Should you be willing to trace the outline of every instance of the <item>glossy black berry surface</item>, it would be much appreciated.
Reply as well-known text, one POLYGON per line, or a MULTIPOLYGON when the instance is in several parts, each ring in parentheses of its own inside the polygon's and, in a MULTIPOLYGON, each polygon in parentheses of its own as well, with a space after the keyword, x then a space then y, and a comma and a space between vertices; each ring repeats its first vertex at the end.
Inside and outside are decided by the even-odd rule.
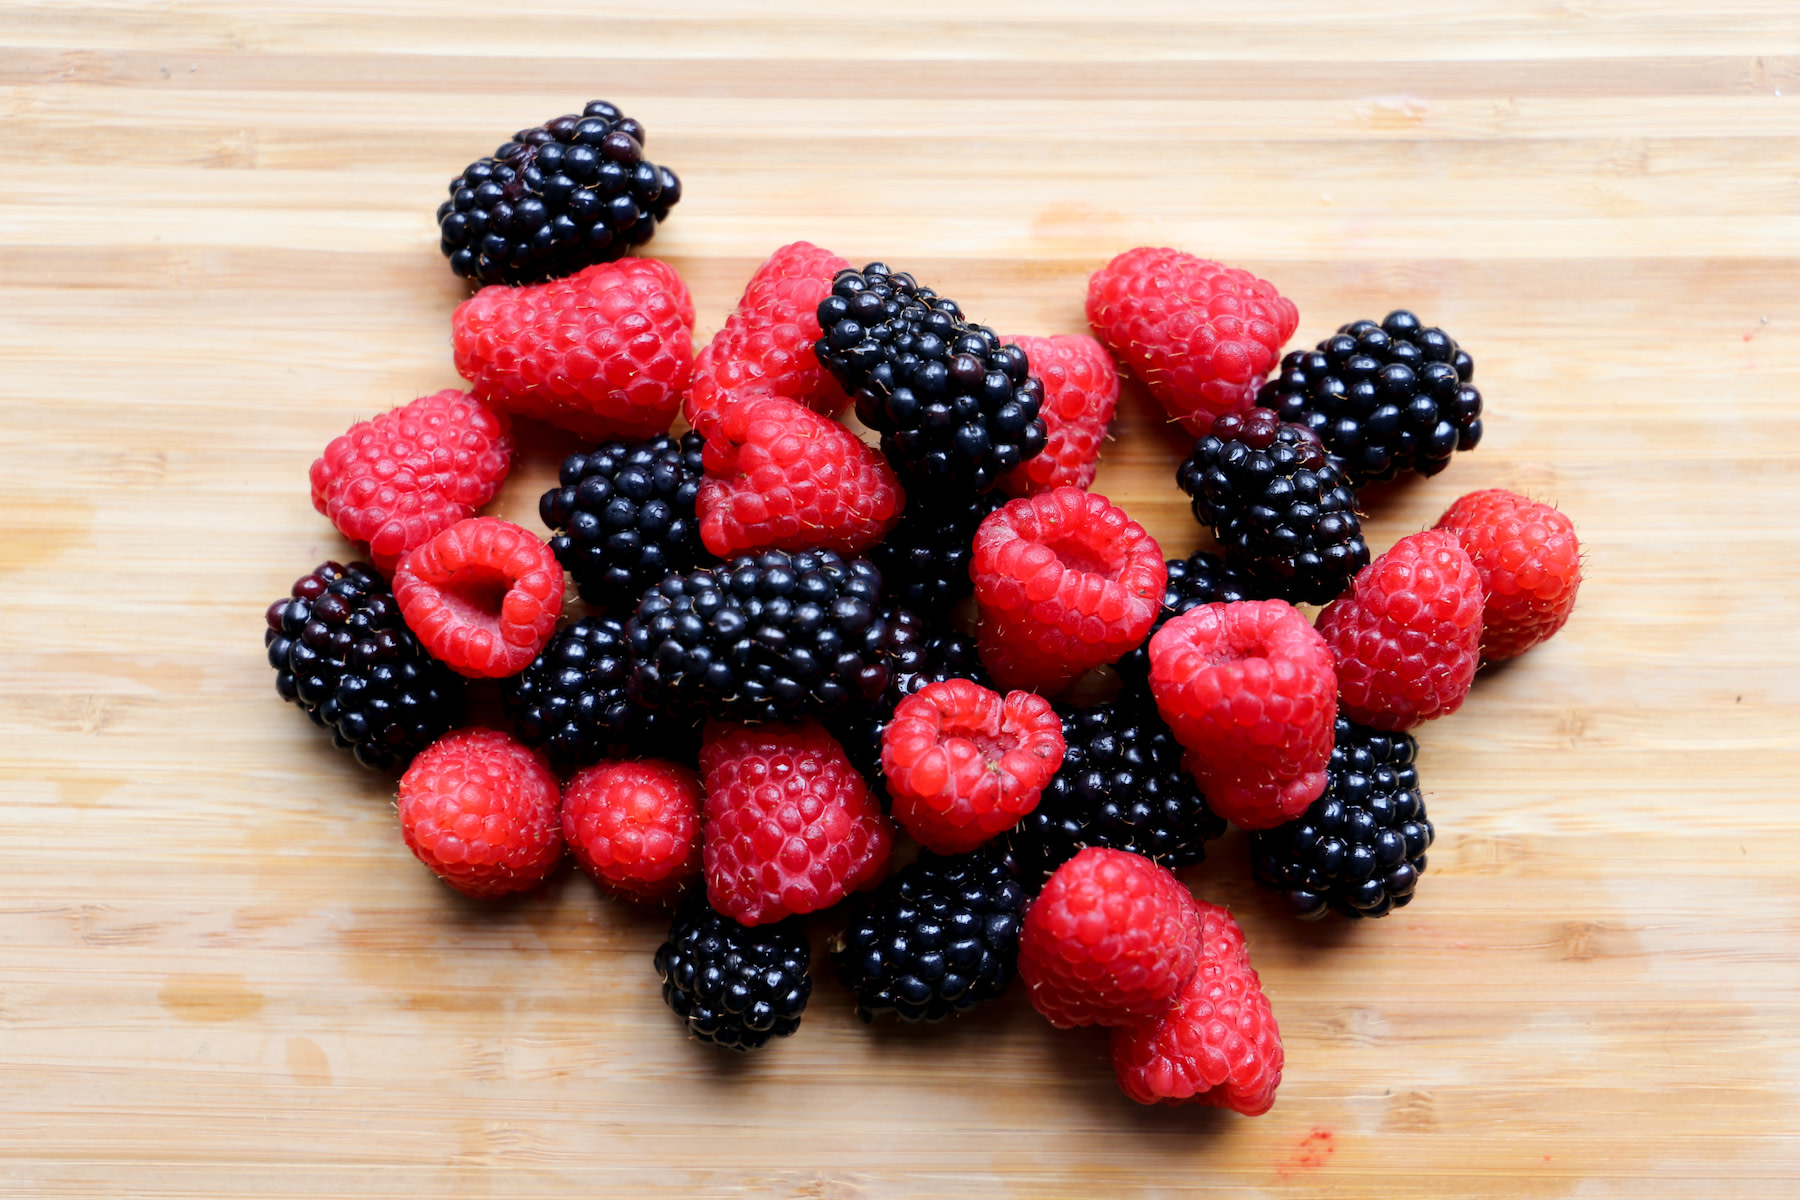
POLYGON ((1005 994, 1015 972, 1026 890, 1001 863, 981 852, 947 858, 926 851, 878 891, 869 903, 855 911, 847 928, 833 941, 833 956, 842 983, 856 997, 858 1013, 866 1021, 889 1011, 908 1021, 938 1021, 1005 994))
POLYGON ((1312 920, 1332 911, 1349 918, 1380 917, 1411 902, 1435 832, 1426 815, 1416 768, 1416 741, 1408 734, 1377 731, 1338 718, 1325 793, 1295 820, 1252 836, 1253 877, 1262 887, 1285 893, 1297 916, 1312 920))
POLYGON ((1127 689, 1147 695, 1149 667, 1148 641, 1169 620, 1203 604, 1271 598, 1249 576, 1209 551, 1199 551, 1187 558, 1167 561, 1168 577, 1162 602, 1151 629, 1144 642, 1114 663, 1115 669, 1125 682, 1127 689))
POLYGON ((476 160, 449 184, 450 198, 439 207, 440 246, 457 275, 482 283, 524 284, 569 275, 595 263, 615 260, 648 240, 681 197, 681 184, 674 172, 644 159, 645 129, 607 101, 589 101, 581 115, 570 114, 518 133, 491 156, 476 160))
POLYGON ((1303 424, 1315 431, 1354 487, 1410 470, 1429 477, 1445 469, 1455 451, 1473 449, 1482 437, 1482 397, 1472 384, 1473 360, 1441 328, 1425 327, 1413 313, 1401 310, 1390 313, 1380 324, 1367 320, 1347 324, 1312 350, 1286 354, 1276 375, 1260 389, 1258 403, 1277 412, 1284 421, 1303 424))
POLYGON ((1024 349, 1002 344, 991 329, 965 321, 957 304, 878 262, 860 270, 842 270, 816 312, 824 335, 815 346, 817 357, 855 399, 858 418, 882 435, 882 449, 910 489, 935 485, 976 492, 987 491, 1007 470, 1043 451, 1047 431, 1040 414, 1044 391, 1041 381, 1031 375, 1024 349))
POLYGON ((974 536, 982 521, 1008 499, 998 490, 972 496, 954 490, 935 495, 929 488, 916 488, 908 497, 907 507, 884 541, 869 550, 869 558, 881 569, 891 597, 931 620, 939 620, 974 589, 969 571, 974 536))
POLYGON ((290 596, 270 605, 264 638, 268 661, 277 672, 276 688, 282 698, 301 707, 315 723, 331 731, 333 744, 352 751, 362 765, 389 772, 403 769, 414 755, 449 730, 461 713, 463 686, 461 679, 428 654, 405 624, 388 584, 369 564, 326 562, 294 583, 290 596))
POLYGON ((686 571, 709 559, 700 542, 695 506, 703 471, 704 438, 691 431, 678 435, 664 435, 644 441, 614 441, 564 459, 557 487, 544 492, 539 505, 540 518, 553 533, 548 543, 563 567, 570 573, 583 599, 594 605, 629 612, 645 589, 672 572, 686 571))
POLYGON ((701 898, 677 914, 666 941, 656 950, 655 963, 665 1001, 697 1039, 741 1052, 761 1047, 774 1038, 789 1036, 797 1029, 811 993, 810 948, 797 922, 791 919, 749 928, 715 912, 701 898))

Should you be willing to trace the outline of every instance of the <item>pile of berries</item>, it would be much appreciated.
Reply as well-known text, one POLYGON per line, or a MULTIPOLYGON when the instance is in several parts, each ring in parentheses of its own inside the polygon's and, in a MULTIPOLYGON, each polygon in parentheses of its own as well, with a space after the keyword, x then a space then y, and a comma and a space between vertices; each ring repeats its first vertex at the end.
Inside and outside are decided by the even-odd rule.
POLYGON ((368 767, 397 773, 400 836, 423 864, 464 895, 493 898, 537 888, 568 856, 611 894, 676 911, 654 963, 664 999, 695 1039, 745 1051, 797 1032, 812 991, 812 933, 826 920, 832 964, 864 1020, 942 1021, 1020 987, 1054 1026, 1106 1025, 1119 1086, 1136 1101, 1268 1111, 1282 1075, 1281 1036, 1236 920, 1177 880, 1232 823, 1251 832, 1254 878, 1301 917, 1381 918, 1415 899, 1432 840, 1412 730, 1463 705, 1480 664, 1515 657, 1559 630, 1580 585, 1580 544, 1558 510, 1499 489, 1464 495, 1437 522, 1371 557, 1357 489, 1404 471, 1432 477, 1482 437, 1471 356, 1407 310, 1345 325, 1311 352, 1282 353, 1300 314, 1267 280, 1171 249, 1134 248, 1093 273, 1086 302, 1093 336, 1001 337, 907 273, 796 242, 761 265, 715 339, 695 353, 693 299, 672 267, 624 252, 647 241, 681 195, 675 173, 643 160, 644 126, 600 100, 530 130, 459 174, 438 217, 453 270, 485 285, 452 315, 456 367, 469 382, 352 426, 312 465, 312 502, 374 563, 321 563, 268 608, 265 645, 278 690, 368 767), (1121 386, 1115 356, 1197 442, 1175 476, 1218 548, 1169 561, 1146 529, 1091 487, 1121 386), (588 439, 538 505, 547 536, 481 513, 513 466, 515 419, 547 421, 588 439), (512 731, 458 725, 465 680, 495 679, 512 731), (1117 694, 1079 706, 1082 678, 1114 678, 1117 694), (837 417, 851 405, 880 448, 837 417))

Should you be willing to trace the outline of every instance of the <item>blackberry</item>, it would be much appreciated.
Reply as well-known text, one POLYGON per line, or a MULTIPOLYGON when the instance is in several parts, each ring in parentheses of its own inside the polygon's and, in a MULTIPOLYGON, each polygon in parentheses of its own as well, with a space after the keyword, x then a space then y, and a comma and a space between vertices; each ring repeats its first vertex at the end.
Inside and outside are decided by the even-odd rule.
POLYGON ((1199 551, 1187 558, 1166 561, 1168 576, 1163 599, 1151 630, 1144 642, 1117 661, 1113 667, 1132 691, 1147 691, 1149 670, 1148 641, 1167 621, 1203 604, 1219 602, 1236 602, 1267 597, 1243 573, 1211 552, 1199 551))
POLYGON ((1455 451, 1473 449, 1482 438, 1481 395, 1471 384, 1473 361, 1441 328, 1425 327, 1413 313, 1398 309, 1378 324, 1362 320, 1346 325, 1311 351, 1294 351, 1285 356, 1276 375, 1261 387, 1257 403, 1276 411, 1283 421, 1303 424, 1315 431, 1353 486, 1389 478, 1408 469, 1428 477, 1445 469, 1455 451))
POLYGON ((502 696, 507 713, 515 720, 521 738, 530 745, 543 747, 560 765, 589 765, 605 757, 657 757, 692 763, 699 749, 698 723, 673 713, 635 705, 628 696, 631 659, 623 624, 609 617, 586 617, 557 633, 524 671, 503 681, 502 696))
POLYGON ((461 712, 462 681, 426 652, 404 621, 390 588, 369 564, 354 561, 347 567, 329 560, 295 582, 290 595, 269 606, 264 637, 269 664, 277 671, 276 689, 283 699, 299 705, 317 725, 331 730, 333 744, 352 751, 363 766, 396 772, 452 726, 461 712))
POLYGON ((1316 919, 1329 909, 1349 918, 1380 917, 1411 902, 1435 832, 1427 817, 1415 767, 1416 741, 1410 734, 1376 731, 1340 717, 1337 721, 1326 790, 1301 816, 1277 828, 1253 834, 1251 848, 1254 879, 1263 887, 1285 893, 1298 916, 1316 919))
POLYGON ((974 588, 969 572, 973 539, 981 521, 1009 499, 996 491, 970 497, 951 493, 939 496, 922 490, 909 495, 906 510, 882 543, 870 549, 869 556, 888 582, 888 595, 923 615, 939 620, 974 588))
POLYGON ((524 284, 568 275, 596 263, 615 260, 649 239, 681 196, 681 183, 674 173, 643 158, 644 126, 604 100, 589 101, 580 116, 570 114, 520 132, 493 153, 470 164, 449 186, 450 198, 437 209, 442 250, 457 275, 484 283, 524 284))
POLYGON ((906 1021, 938 1021, 1005 994, 1015 972, 1026 890, 999 862, 981 852, 947 858, 927 851, 879 890, 833 941, 833 956, 842 984, 856 997, 858 1013, 865 1022, 891 1011, 906 1021))
POLYGON ((955 678, 971 679, 984 687, 994 687, 979 659, 974 638, 946 631, 928 639, 926 626, 907 610, 898 607, 889 613, 892 675, 890 685, 868 707, 851 712, 832 723, 832 730, 850 760, 886 803, 887 798, 880 768, 882 732, 900 702, 930 683, 955 678))
POLYGON ((603 607, 632 607, 646 588, 672 572, 687 571, 708 558, 700 543, 695 503, 703 473, 704 438, 692 431, 677 436, 665 434, 645 441, 611 441, 587 453, 568 456, 561 466, 558 486, 542 494, 539 515, 553 535, 548 542, 557 558, 573 578, 584 601, 603 607))
POLYGON ((806 713, 826 715, 872 702, 892 683, 895 633, 882 609, 882 575, 865 559, 846 561, 831 551, 768 552, 668 577, 645 593, 625 630, 633 656, 632 696, 651 706, 745 721, 777 720, 806 713))
POLYGON ((810 946, 794 919, 749 928, 713 911, 702 898, 677 913, 666 941, 656 950, 655 962, 666 1004, 685 1021, 691 1034, 703 1041, 742 1052, 761 1047, 773 1038, 795 1033, 811 993, 810 946))
POLYGON ((1175 870, 1204 860, 1206 842, 1224 835, 1227 822, 1212 812, 1190 773, 1182 766, 1182 749, 1151 704, 1126 700, 1062 712, 1067 750, 1061 767, 1044 790, 1037 808, 1025 816, 1008 836, 1010 859, 1033 891, 1050 873, 1086 846, 1099 846, 1140 854, 1175 870))
POLYGON ((1042 451, 1046 442, 1046 426, 1039 413, 1044 393, 1042 382, 1031 376, 1024 349, 1002 344, 991 329, 965 321, 957 304, 878 262, 859 271, 842 270, 816 312, 824 335, 816 344, 815 354, 855 399, 858 418, 882 435, 882 450, 903 478, 980 492, 988 490, 1000 475, 1042 451))
POLYGON ((1191 496, 1195 519, 1212 528, 1229 561, 1269 596, 1296 602, 1326 603, 1338 596, 1370 557, 1355 509, 1355 496, 1315 435, 1303 425, 1285 424, 1270 409, 1256 408, 1219 418, 1176 472, 1179 486, 1191 496))

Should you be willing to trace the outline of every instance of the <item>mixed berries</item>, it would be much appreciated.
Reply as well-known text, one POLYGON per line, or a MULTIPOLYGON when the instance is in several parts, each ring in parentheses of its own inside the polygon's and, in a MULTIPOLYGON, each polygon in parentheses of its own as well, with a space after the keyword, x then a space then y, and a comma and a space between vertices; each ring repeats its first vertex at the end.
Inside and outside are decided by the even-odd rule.
POLYGON ((442 391, 349 427, 311 466, 311 501, 373 564, 323 562, 268 608, 264 641, 278 690, 366 766, 397 775, 400 839, 448 887, 489 899, 537 888, 568 858, 619 901, 670 905, 674 923, 653 959, 665 1001, 696 1039, 743 1052, 796 1032, 810 997, 818 936, 863 1020, 945 1021, 1020 984, 1030 1005, 1056 1026, 1106 1025, 1120 1089, 1141 1104, 1210 1104, 1255 1116, 1273 1105, 1285 1058, 1278 1026, 1236 921, 1178 879, 1232 823, 1249 832, 1253 879, 1296 917, 1380 918, 1414 901, 1433 842, 1413 730, 1463 705, 1482 663, 1515 658, 1560 630, 1577 600, 1582 556, 1572 523, 1553 507, 1495 488, 1456 499, 1437 524, 1371 555, 1358 489, 1404 472, 1433 477, 1483 435, 1472 359, 1449 334, 1400 309, 1280 357, 1300 325, 1296 304, 1255 274, 1165 247, 1126 250, 1089 278, 1087 334, 1000 337, 909 273, 796 241, 756 269, 718 334, 695 353, 693 299, 670 264, 626 253, 646 242, 682 194, 674 172, 643 159, 644 126, 603 100, 525 132, 457 176, 438 219, 452 269, 482 286, 450 318, 455 364, 470 389, 442 391), (1195 442, 1173 479, 1216 544, 1177 560, 1095 484, 1124 366, 1195 442), (545 421, 586 440, 537 507, 546 534, 485 514, 513 468, 516 421, 545 421), (465 678, 497 691, 508 729, 461 726, 465 678))

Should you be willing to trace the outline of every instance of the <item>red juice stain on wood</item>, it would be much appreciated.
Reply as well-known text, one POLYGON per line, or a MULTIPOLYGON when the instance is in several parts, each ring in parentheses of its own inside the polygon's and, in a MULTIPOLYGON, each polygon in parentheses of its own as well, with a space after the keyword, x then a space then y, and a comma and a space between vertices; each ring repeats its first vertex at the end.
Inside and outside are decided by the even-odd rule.
POLYGON ((1336 1151, 1336 1133, 1330 1129, 1321 1127, 1314 1129, 1299 1142, 1294 1151, 1278 1166, 1278 1175, 1285 1176, 1298 1172, 1315 1170, 1322 1166, 1336 1151))

